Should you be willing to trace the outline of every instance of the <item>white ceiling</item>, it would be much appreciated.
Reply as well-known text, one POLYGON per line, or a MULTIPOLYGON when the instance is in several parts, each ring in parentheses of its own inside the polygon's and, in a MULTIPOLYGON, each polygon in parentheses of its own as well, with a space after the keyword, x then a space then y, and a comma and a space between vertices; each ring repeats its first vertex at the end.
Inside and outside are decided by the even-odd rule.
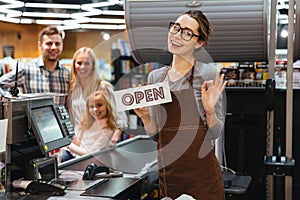
MULTIPOLYGON (((0 21, 4 21, 13 23, 30 24, 57 25, 61 30, 80 29, 108 29, 121 30, 125 29, 124 10, 124 0, 0 0, 0 21)), ((288 17, 287 13, 289 0, 277 0, 278 18, 278 24, 288 24, 288 17)))
POLYGON ((62 30, 79 29, 108 29, 121 30, 125 29, 124 10, 123 8, 124 0, 59 0, 0 0, 0 20, 13 23, 55 25, 62 30))

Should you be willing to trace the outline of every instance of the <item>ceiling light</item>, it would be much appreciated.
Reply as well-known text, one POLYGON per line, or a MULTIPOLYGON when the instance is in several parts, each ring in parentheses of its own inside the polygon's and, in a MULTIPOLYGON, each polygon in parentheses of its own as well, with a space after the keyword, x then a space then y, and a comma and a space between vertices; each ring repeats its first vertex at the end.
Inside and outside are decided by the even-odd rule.
POLYGON ((73 13, 70 15, 72 19, 73 18, 87 17, 89 16, 102 15, 102 10, 92 9, 94 10, 91 10, 87 12, 73 13))
POLYGON ((83 4, 81 7, 81 9, 85 9, 89 10, 91 8, 108 7, 107 6, 119 5, 117 4, 123 5, 124 3, 124 1, 112 0, 108 1, 110 2, 101 2, 95 3, 83 4))
POLYGON ((20 21, 20 19, 16 18, 14 18, 6 17, 2 15, 1 17, 0 15, 0 20, 3 21, 13 23, 19 23, 20 21))
POLYGON ((52 8, 69 9, 80 9, 81 6, 77 4, 59 4, 43 3, 25 3, 25 7, 38 8, 52 8))
POLYGON ((115 5, 115 3, 107 2, 99 2, 99 3, 83 4, 81 7, 81 9, 88 10, 91 8, 105 7, 115 5))
POLYGON ((6 3, 8 4, 6 5, 1 5, 0 7, 3 8, 20 8, 24 6, 24 2, 18 1, 5 0, 1 0, 1 2, 6 3))
POLYGON ((63 23, 64 24, 66 25, 71 24, 76 24, 85 23, 89 23, 90 22, 90 18, 86 17, 84 18, 72 19, 68 20, 64 20, 63 23))
POLYGON ((106 41, 110 39, 110 34, 109 34, 105 32, 101 32, 101 34, 103 38, 103 40, 107 40, 106 41))
POLYGON ((12 18, 21 17, 22 15, 22 13, 20 12, 16 12, 14 13, 10 13, 6 14, 6 17, 12 18))
POLYGON ((3 8, 2 9, 0 5, 1 13, 12 14, 17 16, 21 16, 22 14, 22 12, 21 11, 17 11, 3 8))
POLYGON ((118 19, 102 18, 90 18, 90 22, 93 23, 110 23, 123 24, 125 23, 125 19, 118 19))
POLYGON ((70 18, 70 14, 60 13, 51 13, 35 12, 23 12, 22 16, 31 17, 42 17, 57 18, 70 18))
POLYGON ((280 35, 282 38, 286 38, 288 35, 288 31, 285 29, 283 29, 280 34, 280 35))
POLYGON ((61 20, 35 20, 36 24, 51 25, 59 25, 63 24, 63 21, 61 20))
POLYGON ((30 24, 35 23, 35 20, 31 19, 21 18, 20 21, 21 24, 30 24))
POLYGON ((81 27, 81 25, 79 24, 71 24, 71 25, 57 26, 58 29, 62 31, 65 30, 71 30, 80 29, 81 27))
POLYGON ((125 15, 125 11, 121 11, 107 10, 103 10, 102 13, 103 11, 103 15, 115 15, 124 16, 125 15))
POLYGON ((124 0, 109 0, 92 3, 85 3, 82 0, 82 4, 71 3, 73 4, 61 3, 45 3, 51 1, 46 1, 43 3, 33 3, 23 0, 0 0, 0 20, 13 23, 29 24, 34 23, 48 25, 59 25, 62 30, 66 30, 83 28, 88 29, 104 29, 121 30, 125 29, 125 11, 122 10, 122 5, 124 5, 124 0), (105 15, 122 16, 120 17, 108 17, 98 18, 105 15), (26 12, 21 12, 24 6, 26 12), (35 9, 36 8, 42 9, 42 11, 35 9))
POLYGON ((116 30, 124 30, 126 28, 125 25, 110 25, 104 24, 106 25, 98 24, 81 24, 81 28, 86 29, 101 29, 116 30))

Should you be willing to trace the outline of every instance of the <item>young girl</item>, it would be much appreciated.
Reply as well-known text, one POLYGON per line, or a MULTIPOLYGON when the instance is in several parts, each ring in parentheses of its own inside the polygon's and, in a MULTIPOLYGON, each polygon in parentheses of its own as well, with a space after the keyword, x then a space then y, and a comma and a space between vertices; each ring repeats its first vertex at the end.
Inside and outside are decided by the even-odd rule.
POLYGON ((71 153, 75 154, 75 157, 94 152, 109 146, 115 129, 117 128, 116 123, 116 118, 114 109, 108 96, 105 91, 96 91, 89 96, 86 101, 86 107, 77 130, 77 135, 73 137, 73 141, 68 147, 71 153))

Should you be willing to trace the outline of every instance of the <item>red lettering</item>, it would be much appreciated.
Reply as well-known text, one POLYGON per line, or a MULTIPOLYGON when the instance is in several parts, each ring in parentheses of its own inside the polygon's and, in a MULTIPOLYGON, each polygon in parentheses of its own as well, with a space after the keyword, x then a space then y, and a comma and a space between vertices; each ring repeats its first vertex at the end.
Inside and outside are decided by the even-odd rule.
POLYGON ((137 91, 132 94, 128 93, 124 94, 121 99, 123 104, 126 106, 130 106, 135 103, 139 105, 144 98, 146 102, 148 102, 155 101, 159 99, 165 99, 164 90, 165 89, 161 86, 162 87, 156 88, 147 89, 143 91, 137 91))
POLYGON ((122 103, 127 106, 129 106, 133 104, 134 100, 134 99, 133 95, 132 95, 128 93, 127 93, 123 95, 122 98, 122 103))
POLYGON ((154 101, 153 100, 152 96, 153 96, 151 92, 151 89, 147 89, 149 90, 145 90, 145 94, 146 102, 154 101))
POLYGON ((158 96, 159 97, 162 99, 166 98, 165 97, 163 89, 163 87, 159 87, 159 90, 158 90, 155 88, 153 88, 153 95, 155 100, 158 100, 158 96))
POLYGON ((139 104, 140 102, 144 97, 144 93, 140 91, 136 92, 134 92, 134 95, 136 100, 136 104, 139 104))

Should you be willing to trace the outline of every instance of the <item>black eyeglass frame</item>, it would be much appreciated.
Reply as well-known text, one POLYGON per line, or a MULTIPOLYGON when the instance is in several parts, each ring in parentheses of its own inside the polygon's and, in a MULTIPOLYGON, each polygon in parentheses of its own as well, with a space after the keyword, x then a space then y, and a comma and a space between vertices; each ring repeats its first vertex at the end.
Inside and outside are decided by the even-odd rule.
POLYGON ((190 41, 194 36, 200 38, 200 36, 195 34, 194 34, 192 30, 188 28, 182 28, 179 23, 170 22, 169 25, 169 32, 174 35, 178 33, 179 31, 181 32, 180 35, 182 39, 186 41, 190 41), (182 36, 183 32, 183 30, 187 30, 191 31, 192 34, 188 40, 183 38, 182 36), (175 25, 178 25, 180 29, 175 33, 170 32, 171 28, 175 25))

